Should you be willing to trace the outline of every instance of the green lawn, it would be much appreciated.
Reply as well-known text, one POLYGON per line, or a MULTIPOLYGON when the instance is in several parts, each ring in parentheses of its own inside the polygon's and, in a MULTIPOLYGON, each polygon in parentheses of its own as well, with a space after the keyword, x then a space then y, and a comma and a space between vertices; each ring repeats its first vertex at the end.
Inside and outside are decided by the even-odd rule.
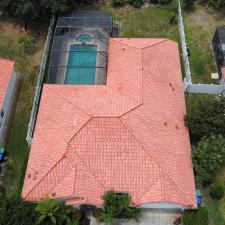
POLYGON ((185 24, 186 41, 190 49, 191 55, 189 59, 190 61, 190 65, 192 74, 192 78, 193 82, 198 83, 205 83, 203 82, 212 83, 216 82, 211 79, 211 73, 216 71, 215 63, 211 46, 211 43, 216 27, 220 26, 225 24, 225 14, 208 8, 205 5, 204 7, 196 3, 194 10, 191 12, 183 12, 185 24))
POLYGON ((16 194, 20 194, 21 187, 23 182, 23 178, 29 151, 28 146, 25 139, 26 137, 27 129, 34 93, 34 88, 36 84, 36 80, 42 54, 42 51, 44 43, 44 37, 41 38, 41 40, 37 46, 35 53, 31 55, 24 52, 24 50, 19 46, 18 42, 18 38, 22 36, 27 35, 23 30, 21 26, 14 22, 6 19, 0 16, 0 56, 10 59, 15 61, 15 67, 19 74, 21 78, 15 110, 15 115, 12 121, 11 129, 9 133, 7 145, 5 150, 9 153, 10 159, 7 168, 4 181, 5 183, 6 194, 11 195, 16 194))

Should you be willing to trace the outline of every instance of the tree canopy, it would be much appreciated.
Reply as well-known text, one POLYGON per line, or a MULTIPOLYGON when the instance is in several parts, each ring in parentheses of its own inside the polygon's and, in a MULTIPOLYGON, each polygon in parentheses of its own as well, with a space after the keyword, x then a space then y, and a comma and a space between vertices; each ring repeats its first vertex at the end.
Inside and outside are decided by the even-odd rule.
POLYGON ((201 138, 210 136, 210 135, 214 134, 218 134, 225 135, 225 98, 223 97, 214 97, 216 98, 209 99, 205 99, 199 102, 198 106, 194 108, 191 112, 189 112, 185 118, 185 121, 186 125, 189 129, 190 136, 193 143, 197 143, 201 138))

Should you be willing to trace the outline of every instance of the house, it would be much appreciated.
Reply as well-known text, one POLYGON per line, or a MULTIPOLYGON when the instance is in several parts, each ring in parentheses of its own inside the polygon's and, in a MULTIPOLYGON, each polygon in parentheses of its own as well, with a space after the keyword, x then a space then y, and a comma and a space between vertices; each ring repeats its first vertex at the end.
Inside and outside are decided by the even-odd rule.
POLYGON ((14 69, 14 62, 0 57, 0 146, 3 146, 5 141, 6 133, 12 109, 12 106, 14 98, 17 83, 18 77, 14 69))
POLYGON ((132 197, 134 205, 143 208, 196 208, 195 188, 191 157, 191 151, 188 131, 184 124, 185 106, 178 46, 176 42, 167 39, 109 38, 108 51, 107 79, 105 85, 44 84, 29 159, 22 192, 22 198, 27 201, 38 201, 45 198, 60 198, 68 205, 78 206, 87 204, 101 207, 103 203, 101 197, 105 192, 112 189, 119 193, 129 193, 132 197))

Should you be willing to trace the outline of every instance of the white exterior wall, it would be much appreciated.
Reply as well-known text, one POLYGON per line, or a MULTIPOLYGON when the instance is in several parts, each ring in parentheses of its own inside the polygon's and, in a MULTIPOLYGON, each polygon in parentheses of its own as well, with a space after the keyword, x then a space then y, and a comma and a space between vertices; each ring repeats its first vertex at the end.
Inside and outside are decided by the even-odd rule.
POLYGON ((165 202, 157 202, 155 203, 149 203, 141 205, 140 208, 153 209, 182 209, 182 210, 184 209, 182 205, 173 203, 165 202))
POLYGON ((0 114, 0 125, 1 123, 0 130, 0 146, 4 146, 4 142, 5 134, 9 120, 10 116, 12 103, 13 103, 14 95, 16 88, 17 81, 18 77, 14 69, 11 76, 11 77, 9 81, 8 87, 4 100, 2 108, 1 107, 0 112, 2 111, 4 112, 4 116, 2 118, 0 114))

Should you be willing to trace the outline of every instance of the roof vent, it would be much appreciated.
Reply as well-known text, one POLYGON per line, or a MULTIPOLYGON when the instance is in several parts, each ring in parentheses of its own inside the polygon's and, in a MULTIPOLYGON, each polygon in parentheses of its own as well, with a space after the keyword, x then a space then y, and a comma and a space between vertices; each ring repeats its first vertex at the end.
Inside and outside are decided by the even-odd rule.
POLYGON ((125 51, 125 48, 122 48, 123 51, 125 51))
POLYGON ((28 174, 28 178, 31 178, 31 174, 28 174))
POLYGON ((177 125, 175 126, 178 131, 179 127, 179 126, 177 125))
POLYGON ((166 126, 168 125, 167 122, 162 123, 166 126))
POLYGON ((55 197, 56 196, 56 192, 53 192, 52 195, 52 197, 55 197))

